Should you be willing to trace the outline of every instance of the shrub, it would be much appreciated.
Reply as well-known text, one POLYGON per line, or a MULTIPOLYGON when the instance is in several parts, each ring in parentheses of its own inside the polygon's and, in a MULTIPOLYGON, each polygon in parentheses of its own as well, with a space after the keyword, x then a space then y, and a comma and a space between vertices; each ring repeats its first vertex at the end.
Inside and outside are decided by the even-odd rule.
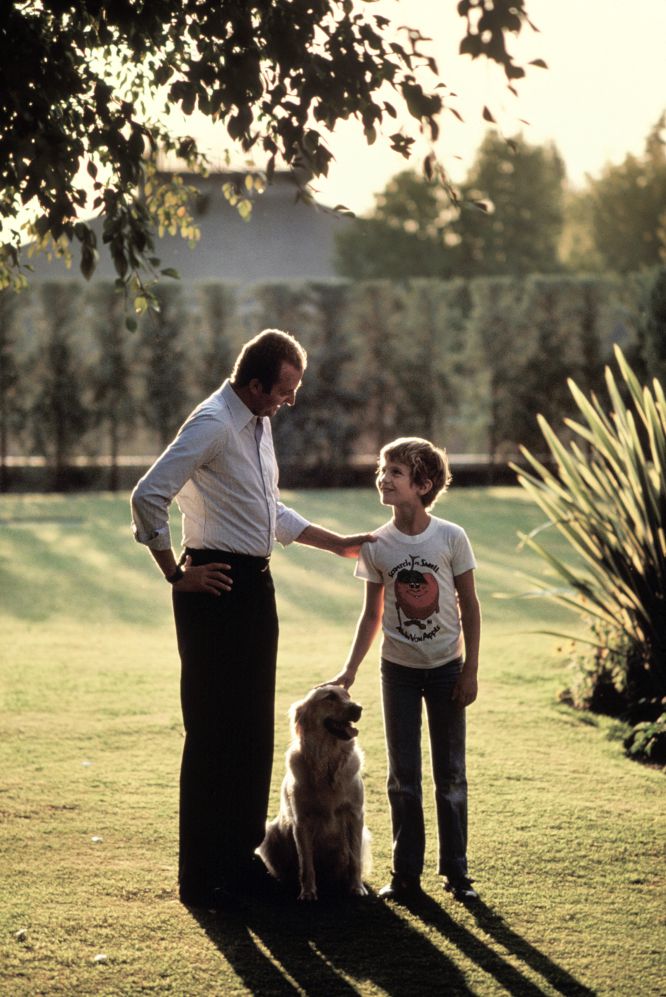
POLYGON ((654 721, 647 721, 636 724, 624 740, 624 746, 630 756, 658 764, 666 764, 666 713, 664 713, 654 721))
POLYGON ((637 649, 624 632, 609 627, 598 620, 589 619, 589 627, 592 640, 584 652, 575 654, 570 661, 571 683, 560 695, 560 699, 577 708, 616 717, 629 716, 633 711, 645 709, 647 703, 637 688, 635 676, 641 678, 644 672, 644 660, 641 648, 637 649))
POLYGON ((661 384, 655 378, 652 387, 642 387, 618 347, 614 348, 622 379, 619 386, 610 368, 606 368, 605 379, 612 410, 608 413, 594 394, 588 399, 572 380, 568 383, 581 417, 564 421, 573 439, 566 446, 542 416, 538 421, 554 462, 553 472, 522 447, 529 468, 515 467, 519 481, 567 541, 576 556, 575 563, 567 563, 545 548, 534 533, 523 538, 526 544, 544 558, 566 586, 555 590, 546 581, 536 581, 542 592, 576 611, 591 628, 589 643, 594 656, 586 661, 587 682, 597 680, 599 695, 589 688, 579 705, 601 698, 601 686, 612 686, 623 698, 631 721, 655 721, 666 693, 666 400, 661 384))

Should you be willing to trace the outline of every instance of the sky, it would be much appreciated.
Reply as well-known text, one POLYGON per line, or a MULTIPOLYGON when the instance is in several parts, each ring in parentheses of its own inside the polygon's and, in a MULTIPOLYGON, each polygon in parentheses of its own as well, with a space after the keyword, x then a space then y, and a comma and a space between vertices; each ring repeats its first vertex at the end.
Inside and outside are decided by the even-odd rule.
MULTIPOLYGON (((526 27, 508 47, 522 65, 535 58, 545 59, 548 70, 528 66, 527 78, 517 82, 518 98, 507 92, 503 71, 481 59, 474 61, 457 53, 465 24, 456 12, 457 0, 377 0, 371 11, 385 13, 392 21, 417 27, 433 39, 432 48, 442 79, 459 97, 452 103, 465 119, 462 124, 450 113, 443 118, 443 137, 437 149, 452 180, 462 181, 488 126, 481 116, 484 104, 492 110, 502 134, 509 138, 520 131, 529 143, 554 142, 563 158, 571 186, 583 186, 587 174, 597 177, 606 163, 620 163, 628 152, 641 154, 648 133, 666 108, 666 0, 526 0, 527 11, 539 34, 526 27)), ((335 158, 328 180, 315 183, 319 200, 329 205, 342 204, 360 215, 373 207, 374 195, 382 190, 392 175, 408 167, 420 168, 417 160, 411 163, 391 152, 388 143, 367 147, 360 130, 347 125, 336 130, 329 144, 335 158)))

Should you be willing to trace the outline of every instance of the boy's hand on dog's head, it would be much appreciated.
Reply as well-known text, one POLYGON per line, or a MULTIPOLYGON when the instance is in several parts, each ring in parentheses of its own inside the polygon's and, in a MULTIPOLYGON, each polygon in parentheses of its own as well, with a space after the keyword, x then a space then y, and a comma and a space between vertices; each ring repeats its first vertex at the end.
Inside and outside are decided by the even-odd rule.
POLYGON ((356 676, 356 671, 352 672, 348 669, 344 669, 333 678, 317 686, 317 689, 325 685, 339 685, 347 690, 350 688, 354 681, 356 676))

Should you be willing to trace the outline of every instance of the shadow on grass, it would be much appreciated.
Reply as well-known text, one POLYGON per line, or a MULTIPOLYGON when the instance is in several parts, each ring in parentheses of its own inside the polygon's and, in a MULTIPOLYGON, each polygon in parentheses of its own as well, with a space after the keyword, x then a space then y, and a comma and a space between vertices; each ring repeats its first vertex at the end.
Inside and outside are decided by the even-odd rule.
MULTIPOLYGON (((479 938, 451 917, 429 895, 424 895, 423 900, 409 905, 409 910, 427 926, 433 928, 453 943, 464 954, 491 975, 511 994, 538 997, 546 992, 479 938)), ((508 926, 502 917, 481 901, 476 901, 468 906, 480 929, 491 939, 515 958, 540 975, 549 987, 568 997, 593 997, 594 992, 578 981, 569 973, 508 926)))
MULTIPOLYGON (((232 918, 192 912, 215 945, 250 992, 280 995, 302 993, 341 997, 358 993, 364 983, 391 995, 446 993, 453 996, 474 994, 459 966, 425 935, 400 915, 397 909, 372 896, 365 900, 309 905, 254 905, 232 918)), ((430 931, 434 930, 503 987, 511 995, 539 997, 553 989, 562 994, 588 997, 594 993, 511 929, 488 907, 481 902, 470 908, 481 930, 493 941, 489 944, 446 913, 433 899, 425 894, 422 901, 409 906, 409 912, 430 931), (499 946, 543 978, 549 989, 544 990, 491 945, 499 946)))
POLYGON ((415 995, 443 992, 452 995, 469 995, 473 994, 459 968, 422 934, 384 903, 372 896, 364 900, 335 903, 255 905, 232 919, 199 913, 195 915, 208 935, 248 989, 257 994, 283 995, 296 993, 319 994, 326 997, 346 997, 359 993, 358 985, 368 983, 388 994, 415 995))

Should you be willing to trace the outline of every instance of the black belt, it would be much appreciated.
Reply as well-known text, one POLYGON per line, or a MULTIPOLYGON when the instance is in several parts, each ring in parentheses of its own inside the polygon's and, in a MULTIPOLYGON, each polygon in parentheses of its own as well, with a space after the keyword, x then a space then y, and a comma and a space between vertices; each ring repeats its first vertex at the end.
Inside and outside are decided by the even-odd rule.
POLYGON ((232 570, 236 569, 254 573, 263 573, 269 569, 270 561, 270 556, 257 556, 213 549, 198 549, 186 547, 179 562, 184 563, 185 557, 190 556, 193 564, 198 565, 216 562, 228 564, 232 570))

